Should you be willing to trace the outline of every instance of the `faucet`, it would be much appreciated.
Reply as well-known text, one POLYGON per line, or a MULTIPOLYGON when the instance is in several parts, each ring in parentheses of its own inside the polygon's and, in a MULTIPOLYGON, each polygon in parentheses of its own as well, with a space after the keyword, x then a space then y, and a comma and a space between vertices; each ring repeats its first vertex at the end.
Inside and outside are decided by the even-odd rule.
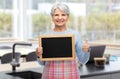
POLYGON ((11 64, 12 66, 12 71, 15 72, 16 71, 16 67, 21 65, 19 64, 20 63, 15 60, 15 46, 18 45, 28 46, 32 46, 32 44, 30 43, 14 43, 12 49, 12 51, 13 55, 12 53, 13 56, 11 64))

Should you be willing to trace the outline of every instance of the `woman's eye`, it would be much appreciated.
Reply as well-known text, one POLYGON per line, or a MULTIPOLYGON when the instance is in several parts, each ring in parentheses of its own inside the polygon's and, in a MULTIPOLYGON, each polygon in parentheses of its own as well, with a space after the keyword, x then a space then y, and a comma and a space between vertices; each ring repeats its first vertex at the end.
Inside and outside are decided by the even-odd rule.
POLYGON ((56 16, 58 16, 58 14, 53 15, 56 16))
POLYGON ((62 16, 66 16, 66 14, 62 14, 62 16))
POLYGON ((54 14, 54 16, 66 16, 66 14, 54 14))

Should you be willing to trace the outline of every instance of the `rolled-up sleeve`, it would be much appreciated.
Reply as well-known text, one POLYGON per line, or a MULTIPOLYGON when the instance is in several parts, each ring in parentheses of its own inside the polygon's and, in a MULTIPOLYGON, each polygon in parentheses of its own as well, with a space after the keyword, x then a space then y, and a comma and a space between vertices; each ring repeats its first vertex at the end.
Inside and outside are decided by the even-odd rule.
POLYGON ((37 58, 38 63, 41 65, 45 65, 45 62, 44 61, 40 61, 40 60, 41 59, 37 58))
POLYGON ((78 59, 80 62, 80 63, 85 64, 86 64, 89 59, 90 53, 88 52, 83 52, 82 49, 82 43, 83 45, 82 40, 80 35, 77 31, 75 34, 75 48, 78 59))

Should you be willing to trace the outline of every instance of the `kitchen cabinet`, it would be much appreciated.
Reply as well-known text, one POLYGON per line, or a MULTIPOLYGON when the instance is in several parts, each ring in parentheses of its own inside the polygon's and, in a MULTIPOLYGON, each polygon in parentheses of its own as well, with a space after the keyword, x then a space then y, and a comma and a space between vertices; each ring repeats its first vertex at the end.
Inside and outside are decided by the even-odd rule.
POLYGON ((80 78, 83 79, 120 79, 120 73, 111 73, 113 74, 100 75, 87 77, 85 78, 80 78))
POLYGON ((108 75, 102 75, 94 76, 83 78, 80 79, 111 79, 110 76, 110 74, 106 74, 108 75))
POLYGON ((120 73, 113 73, 115 74, 111 74, 111 79, 120 79, 120 73))

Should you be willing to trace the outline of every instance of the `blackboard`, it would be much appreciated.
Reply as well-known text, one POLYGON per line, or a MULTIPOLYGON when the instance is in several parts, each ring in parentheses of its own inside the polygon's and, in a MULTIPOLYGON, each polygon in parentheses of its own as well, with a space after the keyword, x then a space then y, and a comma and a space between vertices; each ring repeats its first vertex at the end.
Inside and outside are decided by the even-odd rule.
POLYGON ((75 58, 74 54, 75 50, 74 46, 75 48, 74 39, 74 35, 72 34, 56 34, 54 35, 41 35, 39 38, 39 46, 42 46, 43 48, 43 52, 41 56, 40 55, 40 60, 44 61, 57 60, 72 60, 75 58))

